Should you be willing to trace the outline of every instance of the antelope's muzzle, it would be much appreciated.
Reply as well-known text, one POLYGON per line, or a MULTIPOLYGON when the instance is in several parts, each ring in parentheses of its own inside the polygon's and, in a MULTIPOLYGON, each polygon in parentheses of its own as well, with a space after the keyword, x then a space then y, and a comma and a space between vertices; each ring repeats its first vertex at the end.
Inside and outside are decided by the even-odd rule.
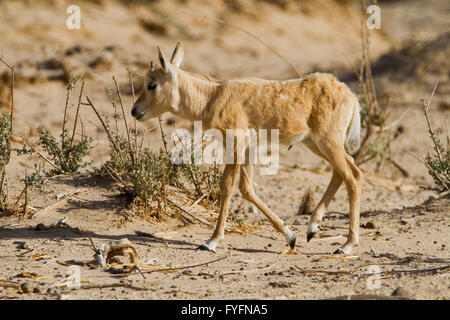
POLYGON ((138 120, 142 119, 145 115, 148 112, 145 110, 142 111, 139 104, 135 103, 133 107, 131 112, 132 116, 138 120))

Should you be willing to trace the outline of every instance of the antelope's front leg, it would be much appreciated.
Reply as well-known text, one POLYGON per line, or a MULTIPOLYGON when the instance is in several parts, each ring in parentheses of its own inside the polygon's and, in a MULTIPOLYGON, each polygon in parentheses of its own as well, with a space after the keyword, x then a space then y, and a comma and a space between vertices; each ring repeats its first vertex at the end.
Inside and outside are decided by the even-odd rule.
POLYGON ((227 217, 229 201, 231 197, 237 173, 239 168, 239 164, 226 164, 220 183, 220 205, 218 221, 214 232, 211 238, 205 243, 198 247, 198 249, 203 250, 207 250, 215 252, 217 244, 224 238, 224 233, 226 217, 227 217))

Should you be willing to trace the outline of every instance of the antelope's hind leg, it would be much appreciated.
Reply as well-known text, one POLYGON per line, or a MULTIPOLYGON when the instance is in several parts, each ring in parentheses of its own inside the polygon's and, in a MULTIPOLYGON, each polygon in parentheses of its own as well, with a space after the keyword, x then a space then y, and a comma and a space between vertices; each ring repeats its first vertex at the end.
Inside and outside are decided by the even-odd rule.
MULTIPOLYGON (((311 215, 307 230, 307 243, 311 240, 319 230, 319 224, 322 220, 325 213, 331 201, 341 185, 343 180, 337 171, 333 169, 332 177, 328 186, 324 194, 311 215)), ((329 162, 328 158, 323 154, 311 139, 305 139, 304 143, 311 151, 320 157, 329 162)))
POLYGON ((332 177, 328 186, 322 198, 314 210, 310 218, 307 230, 307 243, 311 240, 319 230, 319 222, 322 221, 324 215, 330 203, 343 181, 341 177, 337 172, 337 171, 333 169, 332 177))
MULTIPOLYGON (((325 155, 333 169, 335 171, 340 175, 346 186, 349 200, 350 210, 349 219, 350 217, 349 231, 346 243, 334 252, 336 254, 349 254, 352 250, 353 246, 357 245, 359 241, 359 227, 360 205, 360 198, 362 174, 358 167, 354 163, 353 159, 348 155, 346 153, 343 144, 339 144, 328 140, 322 140, 317 142, 317 146, 321 152, 325 155)), ((324 197, 332 187, 330 182, 330 185, 324 197)))
POLYGON ((207 250, 215 252, 217 244, 224 238, 224 234, 226 218, 227 217, 229 201, 231 197, 234 185, 236 180, 236 176, 239 168, 239 164, 226 164, 220 183, 220 205, 218 221, 214 232, 211 238, 207 242, 203 244, 198 247, 199 250, 207 250))

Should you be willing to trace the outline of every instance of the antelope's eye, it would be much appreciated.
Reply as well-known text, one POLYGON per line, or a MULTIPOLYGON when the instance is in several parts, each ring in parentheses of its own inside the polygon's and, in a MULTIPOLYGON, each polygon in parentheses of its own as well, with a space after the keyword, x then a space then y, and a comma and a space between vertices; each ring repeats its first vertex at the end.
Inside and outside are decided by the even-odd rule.
POLYGON ((157 85, 152 83, 148 83, 147 88, 147 90, 151 91, 152 90, 156 89, 157 85))

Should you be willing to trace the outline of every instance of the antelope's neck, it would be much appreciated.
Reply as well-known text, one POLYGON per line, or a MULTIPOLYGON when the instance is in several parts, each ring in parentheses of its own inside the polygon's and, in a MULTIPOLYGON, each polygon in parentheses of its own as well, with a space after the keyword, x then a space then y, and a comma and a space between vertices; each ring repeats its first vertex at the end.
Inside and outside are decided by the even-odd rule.
POLYGON ((216 92, 221 83, 210 80, 206 77, 199 75, 193 74, 180 70, 178 74, 179 80, 180 104, 178 112, 178 115, 189 120, 202 120, 202 113, 216 92))

